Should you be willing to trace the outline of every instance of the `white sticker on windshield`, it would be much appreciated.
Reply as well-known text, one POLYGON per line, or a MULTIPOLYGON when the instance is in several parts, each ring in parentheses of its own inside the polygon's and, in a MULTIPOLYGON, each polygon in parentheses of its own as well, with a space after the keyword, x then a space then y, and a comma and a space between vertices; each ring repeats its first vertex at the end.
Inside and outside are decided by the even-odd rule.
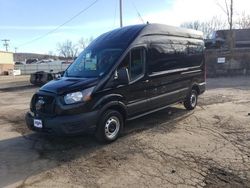
POLYGON ((86 54, 85 68, 87 70, 96 70, 97 68, 97 60, 96 56, 92 58, 90 57, 88 58, 86 54))

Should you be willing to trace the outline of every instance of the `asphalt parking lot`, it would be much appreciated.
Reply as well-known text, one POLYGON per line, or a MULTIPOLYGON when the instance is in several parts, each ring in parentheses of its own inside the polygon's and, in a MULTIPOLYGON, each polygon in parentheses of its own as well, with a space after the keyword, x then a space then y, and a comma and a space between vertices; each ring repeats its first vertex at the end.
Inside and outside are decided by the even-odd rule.
POLYGON ((193 111, 186 111, 182 105, 178 105, 142 118, 129 122, 122 137, 114 143, 107 145, 101 145, 90 135, 85 135, 68 138, 48 136, 30 132, 26 127, 24 120, 24 114, 28 109, 31 96, 38 88, 30 86, 25 87, 28 82, 28 78, 23 78, 22 83, 16 85, 9 79, 0 79, 0 187, 136 187, 246 187, 250 187, 250 81, 250 77, 237 77, 233 78, 215 78, 207 80, 207 92, 200 97, 198 107, 193 111))

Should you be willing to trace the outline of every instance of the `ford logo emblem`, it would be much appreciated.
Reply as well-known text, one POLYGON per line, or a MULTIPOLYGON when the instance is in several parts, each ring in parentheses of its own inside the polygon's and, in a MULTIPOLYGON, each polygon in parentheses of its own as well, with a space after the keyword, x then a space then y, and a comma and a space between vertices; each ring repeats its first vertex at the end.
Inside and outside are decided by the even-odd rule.
POLYGON ((35 107, 37 111, 41 110, 43 105, 45 104, 45 101, 41 99, 39 99, 36 104, 35 107))

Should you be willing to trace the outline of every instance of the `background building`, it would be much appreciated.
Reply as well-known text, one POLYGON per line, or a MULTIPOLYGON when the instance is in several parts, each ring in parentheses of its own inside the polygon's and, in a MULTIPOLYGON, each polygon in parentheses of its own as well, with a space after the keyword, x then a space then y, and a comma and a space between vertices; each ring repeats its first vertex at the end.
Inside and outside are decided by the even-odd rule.
POLYGON ((250 29, 233 29, 231 35, 229 30, 219 30, 215 32, 212 39, 206 41, 206 56, 207 74, 208 76, 231 75, 250 75, 250 29), (230 51, 230 42, 232 42, 232 48, 230 51))
POLYGON ((9 52, 6 52, 0 51, 0 75, 7 74, 9 70, 13 70, 14 68, 14 64, 13 53, 9 52))

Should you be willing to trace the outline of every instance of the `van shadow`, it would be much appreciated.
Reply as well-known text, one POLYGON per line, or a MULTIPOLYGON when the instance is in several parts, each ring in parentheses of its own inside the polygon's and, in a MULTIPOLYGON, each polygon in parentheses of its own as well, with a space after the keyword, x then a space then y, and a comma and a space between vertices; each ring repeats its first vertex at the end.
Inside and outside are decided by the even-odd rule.
MULTIPOLYGON (((0 187, 4 187, 20 181, 24 181, 28 177, 39 174, 71 161, 82 157, 86 157, 95 152, 101 155, 99 151, 110 145, 104 145, 97 143, 91 134, 87 134, 75 137, 57 137, 35 133, 26 135, 0 141, 0 187)), ((127 123, 124 133, 119 144, 123 143, 122 140, 127 138, 131 135, 148 130, 154 130, 156 131, 162 128, 170 133, 175 126, 175 122, 180 121, 180 118, 184 118, 190 115, 185 109, 172 107, 158 112, 127 123), (159 124, 165 124, 162 126, 159 124)), ((115 142, 112 147, 115 147, 115 142)), ((120 147, 121 151, 122 147, 120 147)))
POLYGON ((166 132, 170 132, 171 130, 175 128, 176 122, 186 118, 186 117, 190 115, 189 111, 183 108, 171 107, 169 107, 165 109, 143 117, 137 119, 127 123, 124 133, 125 136, 131 134, 131 133, 135 133, 147 130, 159 131, 166 130, 166 132))

